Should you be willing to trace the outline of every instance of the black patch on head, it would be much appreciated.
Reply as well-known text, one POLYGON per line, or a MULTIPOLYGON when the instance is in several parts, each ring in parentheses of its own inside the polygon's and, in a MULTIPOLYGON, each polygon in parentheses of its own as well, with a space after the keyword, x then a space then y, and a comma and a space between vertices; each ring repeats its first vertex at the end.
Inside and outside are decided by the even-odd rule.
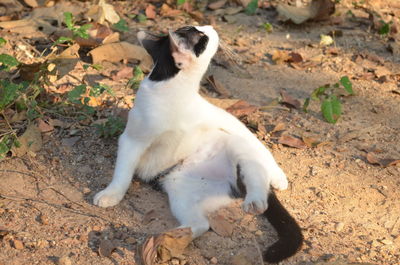
POLYGON ((181 38, 181 42, 182 40, 186 46, 186 48, 193 51, 198 58, 204 51, 205 50, 209 40, 208 36, 207 36, 202 32, 196 29, 195 27, 191 26, 187 26, 181 28, 174 32, 181 38))
POLYGON ((151 56, 155 65, 149 77, 150 80, 155 81, 161 81, 166 80, 173 77, 178 73, 180 69, 176 67, 174 60, 171 54, 170 43, 169 36, 156 37, 148 34, 147 36, 150 36, 151 39, 147 38, 141 41, 144 47, 151 56))

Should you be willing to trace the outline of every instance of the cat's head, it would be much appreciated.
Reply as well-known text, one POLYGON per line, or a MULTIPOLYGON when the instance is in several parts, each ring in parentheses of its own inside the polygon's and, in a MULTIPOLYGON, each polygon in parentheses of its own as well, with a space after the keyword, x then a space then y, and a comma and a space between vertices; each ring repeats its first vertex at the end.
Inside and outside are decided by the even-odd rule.
MULTIPOLYGON (((181 72, 205 72, 211 59, 217 50, 219 45, 219 38, 217 33, 212 26, 185 26, 174 31, 170 31, 168 35, 164 36, 155 36, 142 31, 138 33, 138 38, 140 42, 154 60, 154 67, 148 78, 153 81, 161 81, 169 79, 181 72)), ((204 73, 198 73, 202 75, 204 73)))

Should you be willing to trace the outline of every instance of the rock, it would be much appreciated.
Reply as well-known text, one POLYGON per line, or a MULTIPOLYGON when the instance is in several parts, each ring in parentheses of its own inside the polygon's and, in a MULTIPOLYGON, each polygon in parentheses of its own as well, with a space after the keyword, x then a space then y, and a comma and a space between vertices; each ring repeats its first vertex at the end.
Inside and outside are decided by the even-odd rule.
POLYGON ((14 248, 20 250, 24 248, 24 245, 22 241, 15 239, 13 240, 12 241, 14 248))
POLYGON ((213 264, 217 264, 218 262, 217 258, 215 257, 213 257, 210 259, 210 263, 213 264))
POLYGON ((48 217, 46 215, 42 214, 41 213, 38 217, 38 220, 41 224, 46 225, 49 223, 48 217))
POLYGON ((261 230, 257 230, 255 233, 256 236, 260 236, 264 234, 263 233, 261 230))
POLYGON ((172 259, 171 260, 171 264, 174 265, 180 265, 180 263, 179 259, 174 258, 172 259))
POLYGON ((394 242, 388 239, 383 239, 382 241, 381 239, 381 243, 383 243, 385 245, 392 245, 393 243, 394 242))
POLYGON ((116 248, 116 247, 111 240, 101 240, 98 251, 101 256, 106 257, 110 257, 112 253, 116 248))
POLYGON ((83 193, 85 194, 89 194, 91 191, 89 188, 85 187, 83 189, 83 193))
POLYGON ((338 222, 335 226, 335 230, 338 232, 342 231, 344 227, 344 223, 340 222, 338 222))

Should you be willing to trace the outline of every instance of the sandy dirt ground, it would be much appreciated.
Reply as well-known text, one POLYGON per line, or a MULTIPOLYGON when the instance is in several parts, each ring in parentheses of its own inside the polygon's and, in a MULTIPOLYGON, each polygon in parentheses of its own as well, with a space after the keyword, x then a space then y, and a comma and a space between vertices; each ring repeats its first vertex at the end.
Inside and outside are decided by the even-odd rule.
MULTIPOLYGON (((229 63, 224 52, 219 52, 206 75, 213 75, 228 91, 227 97, 244 100, 261 108, 243 119, 271 151, 287 175, 290 183, 288 190, 276 193, 303 229, 305 242, 298 254, 280 264, 400 264, 400 165, 382 166, 371 164, 366 157, 369 152, 375 151, 377 157, 400 159, 400 54, 387 50, 390 40, 381 37, 371 29, 367 12, 355 10, 349 1, 341 1, 336 10, 343 15, 340 24, 330 21, 310 22, 297 26, 278 22, 272 9, 262 9, 255 17, 241 13, 231 16, 235 19, 229 23, 216 16, 216 28, 225 44, 235 55, 235 64, 229 63), (312 102, 308 113, 276 103, 282 89, 302 102, 316 87, 336 82, 344 75, 350 76, 356 95, 343 98, 343 115, 335 125, 325 122, 320 114, 318 103, 312 102), (304 60, 311 62, 308 66, 294 67, 290 63, 276 64, 270 55, 277 49, 300 53, 304 60), (283 145, 279 142, 280 134, 303 137, 312 137, 323 143, 317 147, 297 149, 283 145), (321 35, 333 30, 340 30, 344 35, 335 39, 335 44, 327 48, 319 45, 321 35), (275 28, 269 34, 259 26, 268 20, 275 28), (386 71, 383 78, 375 73, 383 67, 386 71), (351 20, 346 13, 351 9, 355 17, 351 20), (278 123, 282 131, 273 132, 278 123), (336 51, 328 52, 333 46, 336 51)), ((94 194, 104 188, 111 179, 116 156, 117 138, 105 139, 98 136, 95 128, 55 113, 53 117, 69 125, 43 134, 43 147, 38 153, 19 157, 8 157, 0 161, 0 264, 138 264, 138 248, 147 236, 165 231, 179 225, 170 213, 167 198, 165 194, 135 180, 121 204, 104 210, 91 204, 94 194), (110 242, 116 248, 108 258, 99 254, 99 245, 105 241, 110 242)), ((222 236, 211 230, 190 244, 182 256, 172 260, 168 264, 222 264, 231 265, 260 264, 259 249, 263 249, 276 240, 276 235, 267 220, 243 213, 239 202, 219 212, 234 228, 231 236, 222 236)), ((114 81, 109 76, 95 72, 92 77, 111 85, 116 92, 116 101, 102 110, 111 115, 123 115, 129 107, 122 98, 134 92, 125 87, 126 79, 114 81)), ((140 27, 155 31, 192 23, 191 19, 161 18, 142 24, 129 20, 130 33, 124 35, 125 40, 137 43, 135 36, 140 27)), ((129 2, 115 2, 116 11, 128 11, 129 2)), ((202 91, 208 96, 217 97, 205 80, 202 91)), ((105 66, 109 72, 122 66, 122 62, 105 66)), ((78 67, 71 74, 82 77, 83 70, 78 67)), ((399 16, 400 10, 393 7, 390 11, 399 16)), ((22 39, 15 33, 13 42, 17 43, 22 39)), ((209 17, 216 11, 208 11, 209 17)))

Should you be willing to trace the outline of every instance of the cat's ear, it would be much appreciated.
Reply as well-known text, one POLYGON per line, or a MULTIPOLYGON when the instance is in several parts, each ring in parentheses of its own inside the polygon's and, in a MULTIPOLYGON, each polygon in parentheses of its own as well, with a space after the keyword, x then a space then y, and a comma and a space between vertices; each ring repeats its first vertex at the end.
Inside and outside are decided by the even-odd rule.
POLYGON ((171 31, 169 31, 169 35, 170 43, 171 54, 174 60, 176 67, 180 69, 184 69, 188 67, 191 63, 192 59, 192 52, 185 47, 184 43, 180 40, 178 35, 171 31))
POLYGON ((140 31, 137 33, 137 37, 140 43, 151 56, 154 62, 155 62, 159 53, 159 42, 161 38, 162 37, 155 36, 151 34, 147 33, 143 31, 140 31))

